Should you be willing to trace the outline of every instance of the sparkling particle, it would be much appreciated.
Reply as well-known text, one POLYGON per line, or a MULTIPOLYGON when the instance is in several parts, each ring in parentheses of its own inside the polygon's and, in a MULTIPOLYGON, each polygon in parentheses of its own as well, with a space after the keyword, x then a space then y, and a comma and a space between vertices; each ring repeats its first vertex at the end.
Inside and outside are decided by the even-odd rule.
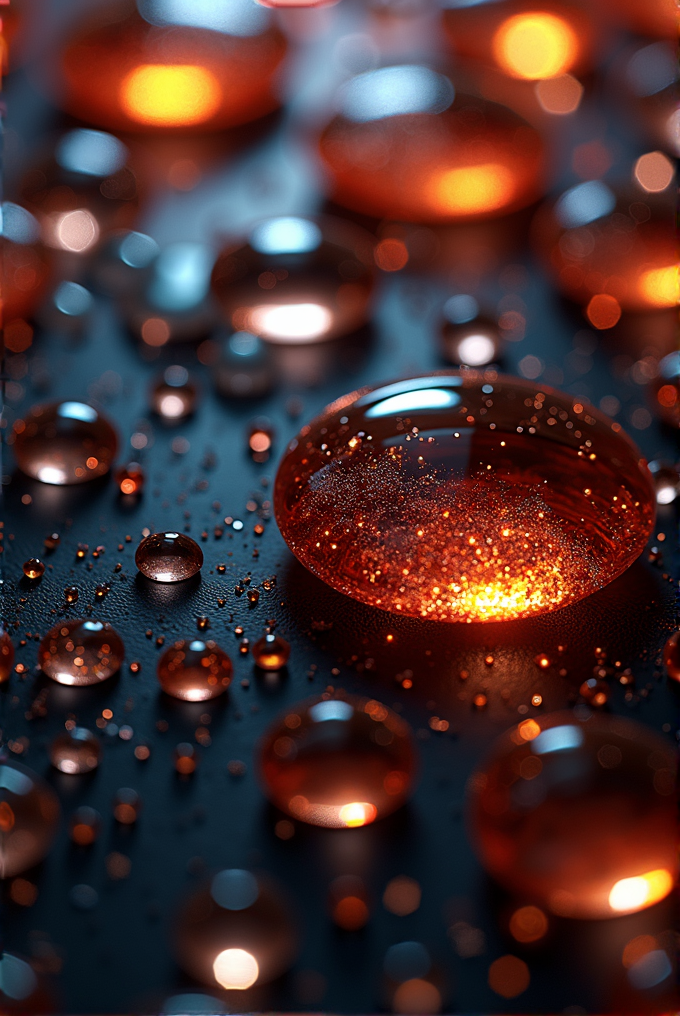
POLYGON ((12 877, 29 869, 43 859, 50 850, 57 828, 60 812, 58 799, 47 783, 31 770, 16 762, 1 758, 0 763, 0 878, 12 877))
POLYGON ((528 987, 530 983, 530 975, 528 966, 524 961, 514 955, 506 955, 494 961, 489 968, 488 979, 489 985, 493 991, 505 998, 514 998, 523 993, 528 987))
POLYGON ((99 741, 95 735, 86 728, 74 727, 57 736, 50 745, 49 754, 52 765, 62 772, 72 774, 80 774, 89 772, 97 768, 102 756, 102 749, 99 741))
POLYGON ((312 824, 334 828, 351 828, 363 826, 391 813, 403 805, 412 787, 415 773, 415 757, 410 728, 391 710, 377 701, 357 698, 330 699, 323 698, 306 700, 293 707, 267 730, 260 755, 260 775, 267 795, 274 804, 293 818, 312 824))
POLYGON ((107 419, 89 405, 77 401, 35 405, 24 418, 14 423, 14 451, 18 466, 26 474, 45 483, 57 485, 77 484, 97 478, 108 472, 117 450, 118 440, 115 431, 107 419))
POLYGON ((173 697, 186 701, 206 701, 224 693, 231 683, 233 672, 232 664, 228 655, 213 641, 204 642, 199 640, 179 640, 166 650, 159 659, 157 672, 160 685, 165 692, 173 697))
POLYGON ((674 783, 676 765, 672 747, 649 729, 624 718, 594 713, 581 720, 575 713, 565 712, 524 721, 500 739, 486 764, 471 778, 469 789, 473 832, 480 857, 487 870, 514 895, 531 899, 556 915, 582 919, 604 918, 637 911, 661 900, 671 891, 677 871, 674 783))
POLYGON ((187 535, 174 532, 160 532, 145 537, 138 546, 135 555, 135 563, 140 572, 147 578, 157 582, 168 583, 184 581, 198 574, 203 564, 203 554, 199 545, 187 535))
POLYGON ((56 625, 41 640, 39 648, 39 663, 44 673, 60 684, 72 686, 83 686, 96 684, 110 677, 120 669, 124 654, 124 646, 120 637, 109 623, 91 620, 73 620, 56 625))
POLYGON ((540 908, 531 905, 520 908, 513 913, 510 919, 509 928, 512 935, 518 942, 527 943, 538 941, 548 932, 548 920, 540 908))
POLYGON ((178 915, 176 937, 176 953, 181 967, 193 978, 213 988, 218 986, 232 990, 244 990, 256 983, 266 983, 282 975, 293 963, 297 950, 297 934, 289 902, 268 876, 239 869, 227 869, 220 872, 185 902, 178 915))
POLYGON ((654 522, 654 499, 650 476, 634 444, 604 416, 562 394, 519 379, 500 377, 487 384, 484 375, 471 371, 433 374, 346 396, 300 432, 282 460, 276 479, 274 500, 277 522, 287 544, 304 565, 334 588, 361 601, 397 613, 449 621, 492 621, 551 611, 588 595, 622 573, 641 554, 654 522))

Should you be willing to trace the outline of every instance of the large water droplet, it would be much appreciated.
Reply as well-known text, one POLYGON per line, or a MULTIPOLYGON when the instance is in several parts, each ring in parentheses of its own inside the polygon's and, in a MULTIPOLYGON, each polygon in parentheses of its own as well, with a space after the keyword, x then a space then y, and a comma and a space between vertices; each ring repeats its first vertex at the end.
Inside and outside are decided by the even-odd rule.
POLYGON ((102 747, 97 737, 88 728, 76 727, 60 734, 52 741, 49 751, 51 764, 62 772, 70 774, 79 774, 91 772, 98 766, 102 756, 102 747))
POLYGON ((617 424, 577 400, 537 384, 500 376, 467 371, 428 375, 349 395, 335 402, 293 441, 278 470, 275 489, 275 509, 280 531, 300 561, 331 586, 363 602, 395 612, 441 620, 486 621, 513 618, 552 610, 589 595, 623 572, 642 552, 654 521, 654 496, 651 478, 636 449, 617 424))
POLYGON ((33 406, 25 418, 14 423, 14 451, 17 463, 24 473, 45 483, 57 485, 78 484, 101 476, 107 473, 116 454, 118 443, 115 431, 107 419, 89 405, 78 402, 57 402, 33 406))
POLYGON ((120 668, 124 655, 124 646, 121 638, 110 623, 87 619, 63 622, 52 628, 42 639, 39 648, 39 663, 44 673, 60 684, 70 686, 85 686, 97 684, 115 674, 120 668))
POLYGON ((677 819, 674 792, 676 764, 672 747, 646 727, 622 718, 593 714, 582 720, 569 712, 525 720, 499 740, 488 761, 471 779, 469 787, 472 828, 483 864, 512 893, 542 905, 560 915, 587 919, 612 917, 640 910, 657 902, 671 891, 677 871, 677 819))
POLYGON ((212 285, 229 323, 236 329, 255 334, 273 343, 298 344, 323 341, 351 332, 366 321, 374 279, 371 237, 358 228, 333 218, 277 217, 262 222, 252 231, 247 244, 232 244, 222 251, 213 270, 212 285))
POLYGON ((50 787, 33 771, 18 763, 3 758, 0 762, 0 878, 12 877, 30 868, 44 858, 49 851, 56 832, 60 811, 58 799, 50 787))
POLYGON ((199 640, 179 640, 166 650, 158 661, 158 679, 163 691, 176 698, 192 702, 205 701, 221 695, 231 684, 233 668, 229 656, 213 641, 204 642, 199 640))
POLYGON ((403 804, 411 789, 415 771, 415 758, 410 729, 394 712, 377 701, 351 697, 340 699, 311 699, 294 706, 267 730, 261 752, 260 769, 265 791, 272 802, 292 817, 311 824, 333 828, 359 827, 390 814, 403 804))
POLYGON ((203 554, 199 545, 187 535, 171 532, 151 534, 141 541, 135 553, 135 563, 140 572, 146 577, 156 582, 169 583, 184 581, 197 575, 203 564, 203 554))

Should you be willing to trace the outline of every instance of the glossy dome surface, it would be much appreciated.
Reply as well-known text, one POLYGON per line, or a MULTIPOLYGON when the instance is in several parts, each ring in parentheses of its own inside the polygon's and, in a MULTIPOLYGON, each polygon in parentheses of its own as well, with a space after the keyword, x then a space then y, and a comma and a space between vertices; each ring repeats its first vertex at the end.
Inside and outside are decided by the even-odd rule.
POLYGON ((524 720, 499 740, 486 764, 472 776, 469 786, 471 828, 484 867, 512 893, 545 906, 559 915, 588 919, 613 917, 643 909, 659 901, 671 891, 677 872, 677 822, 674 790, 676 763, 671 745, 643 725, 621 718, 594 713, 584 720, 568 712, 524 720))
POLYGON ((264 220, 253 229, 246 244, 229 245, 220 253, 212 274, 212 288, 229 323, 237 330, 251 333, 277 344, 300 344, 328 340, 355 330, 367 320, 375 275, 372 239, 368 233, 341 220, 327 217, 317 219, 287 216, 264 220))
POLYGON ((198 574, 203 564, 203 554, 199 545, 192 539, 184 534, 166 532, 153 534, 143 539, 138 546, 135 555, 135 564, 142 574, 153 581, 164 583, 172 583, 186 580, 198 574))
POLYGON ((279 467, 275 485, 275 513, 282 535, 299 560, 330 586, 362 602, 394 612, 444 621, 495 621, 550 611, 591 594, 625 570, 641 553, 653 526, 655 503, 651 477, 636 448, 616 423, 573 398, 534 383, 489 372, 464 371, 432 374, 349 394, 331 405, 292 442, 279 467))
POLYGON ((53 627, 41 640, 39 648, 39 663, 44 673, 60 684, 70 686, 86 686, 96 684, 109 678, 119 670, 124 657, 124 646, 121 638, 109 623, 95 620, 85 619, 63 622, 53 627))
POLYGON ((278 807, 293 817, 310 824, 334 828, 351 828, 366 825, 393 812, 404 804, 413 784, 416 762, 410 727, 393 711, 379 702, 351 696, 343 699, 311 699, 294 705, 266 732, 260 755, 260 774, 268 798, 278 807))
POLYGON ((60 810, 58 799, 50 787, 34 772, 21 764, 5 759, 0 759, 0 878, 12 877, 32 867, 46 856, 56 833, 60 810))
POLYGON ((213 641, 204 642, 199 640, 179 640, 166 650, 159 659, 157 671, 159 682, 163 691, 176 698, 186 701, 205 701, 216 697, 225 692, 231 682, 233 669, 229 656, 213 641))
POLYGON ((19 468, 28 475, 45 483, 62 486, 81 483, 100 477, 108 472, 118 449, 118 440, 114 428, 102 414, 86 403, 67 401, 35 405, 25 417, 14 424, 14 452, 19 468))
POLYGON ((219 130, 248 122, 269 112, 279 105, 273 77, 286 52, 285 38, 271 22, 268 13, 247 0, 229 0, 221 5, 198 0, 133 0, 110 4, 77 31, 64 50, 61 67, 66 91, 62 103, 64 110, 83 120, 113 130, 147 131, 156 129, 219 130))
POLYGON ((422 65, 386 67, 363 74, 347 82, 338 96, 338 113, 324 129, 319 142, 322 160, 331 177, 333 198, 341 205, 374 217, 389 217, 410 221, 447 222, 498 217, 531 203, 542 192, 543 148, 538 132, 506 107, 470 95, 456 94, 449 78, 422 65))

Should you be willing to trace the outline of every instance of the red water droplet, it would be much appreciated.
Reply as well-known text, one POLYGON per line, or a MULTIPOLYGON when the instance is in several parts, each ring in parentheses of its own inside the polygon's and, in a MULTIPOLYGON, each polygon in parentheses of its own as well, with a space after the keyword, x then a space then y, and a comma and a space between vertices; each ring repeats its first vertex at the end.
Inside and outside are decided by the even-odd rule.
POLYGON ((187 535, 170 532, 164 532, 150 535, 141 541, 135 553, 135 563, 140 572, 147 578, 157 582, 168 583, 184 581, 198 574, 203 564, 203 554, 199 545, 187 535))
POLYGON ((44 858, 50 850, 57 828, 60 812, 58 799, 50 787, 33 771, 18 763, 4 759, 0 763, 0 878, 8 878, 27 870, 44 858))
POLYGON ((89 405, 76 402, 61 402, 33 406, 25 418, 14 423, 14 451, 17 463, 24 473, 45 483, 57 485, 79 484, 106 474, 115 456, 118 444, 116 433, 107 419, 89 405))
POLYGON ((70 774, 80 774, 90 772, 98 766, 102 756, 102 748, 98 739, 90 730, 80 727, 75 727, 58 735, 51 743, 49 751, 51 764, 62 772, 70 774))
POLYGON ((191 702, 206 701, 224 693, 231 683, 233 670, 230 658, 214 641, 180 640, 166 650, 160 658, 158 664, 158 679, 163 691, 175 698, 191 702))
POLYGON ((255 664, 261 669, 267 671, 277 671, 282 669, 287 663, 290 656, 290 644, 282 637, 272 634, 267 634, 255 642, 252 648, 252 653, 255 664))
POLYGON ((110 677, 119 670, 124 656, 124 646, 121 638, 112 626, 106 622, 79 619, 61 623, 52 628, 41 640, 38 657, 42 671, 59 684, 71 686, 86 686, 96 684, 110 677))

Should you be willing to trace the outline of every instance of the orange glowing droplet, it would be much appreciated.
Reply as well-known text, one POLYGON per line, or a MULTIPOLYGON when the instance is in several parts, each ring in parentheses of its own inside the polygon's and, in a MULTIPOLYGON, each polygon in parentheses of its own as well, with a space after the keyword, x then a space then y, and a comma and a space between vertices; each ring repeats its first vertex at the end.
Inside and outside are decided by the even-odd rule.
POLYGON ((601 293, 593 296, 589 302, 586 311, 586 315, 591 324, 599 330, 606 330, 615 326, 621 318, 621 306, 616 298, 607 294, 601 293))
POLYGON ((513 77, 535 80, 555 77, 570 71, 579 54, 579 43, 572 27, 562 18, 550 13, 533 12, 518 14, 504 21, 494 35, 492 45, 494 56, 501 68, 513 77))
POLYGON ((357 76, 345 85, 339 96, 340 111, 324 130, 320 139, 320 153, 333 182, 333 196, 341 205, 375 217, 389 217, 409 221, 450 221, 488 218, 518 209, 533 201, 541 190, 542 144, 538 133, 508 108, 474 97, 455 92, 449 78, 420 65, 386 67, 357 76))
POLYGON ((653 523, 655 501, 650 476, 637 450, 609 419, 555 391, 524 381, 469 371, 431 374, 344 396, 302 431, 291 445, 278 470, 274 498, 276 517, 284 539, 302 563, 332 587, 360 601, 394 612, 444 621, 490 621, 546 612, 587 596, 625 570, 641 554, 653 523))
POLYGON ((171 127, 198 125, 209 120, 219 111, 222 99, 220 83, 210 71, 198 65, 160 65, 142 65, 127 73, 120 86, 120 103, 125 113, 138 124, 171 127))
POLYGON ((46 856, 56 833, 60 810, 57 797, 49 786, 31 770, 18 763, 2 759, 0 763, 0 878, 9 878, 31 868, 46 856))
POLYGON ((670 636, 665 645, 663 651, 663 661, 668 677, 675 681, 680 682, 680 632, 676 631, 670 636))
POLYGON ((163 583, 175 583, 195 577, 200 571, 204 560, 201 548, 193 539, 183 534, 172 532, 163 532, 149 535, 140 542, 135 553, 135 563, 142 575, 153 581, 163 583))
POLYGON ((505 955, 494 961, 489 967, 488 980, 489 985, 494 992, 505 998, 514 998, 523 993, 528 987, 530 983, 530 973, 527 964, 519 958, 512 955, 505 955))
POLYGON ((70 834, 73 841, 80 846, 89 846, 94 843, 98 836, 101 828, 101 815, 91 807, 83 806, 76 810, 71 820, 70 827, 70 834))
POLYGON ((75 727, 57 736, 52 742, 49 749, 50 759, 53 766, 63 773, 74 774, 80 774, 90 772, 97 768, 102 756, 102 748, 100 742, 92 732, 85 728, 75 727))
POLYGON ((620 717, 594 714, 583 720, 566 711, 535 720, 541 733, 527 742, 512 731, 499 739, 489 759, 469 783, 472 824, 480 857, 488 872, 512 892, 560 916, 582 919, 602 919, 649 907, 670 893, 677 870, 675 801, 674 794, 676 761, 671 746, 648 728, 620 717))
POLYGON ((537 941, 544 937, 548 929, 548 920, 540 908, 533 906, 526 906, 517 910, 512 914, 509 924, 510 932, 517 941, 524 943, 528 943, 537 941))
POLYGON ((278 671, 285 667, 290 656, 290 644, 284 639, 273 634, 268 634, 255 642, 252 648, 252 653, 255 664, 261 669, 267 671, 278 671))
POLYGON ((45 566, 43 562, 36 558, 32 558, 23 563, 22 570, 25 576, 30 580, 37 580, 41 578, 45 571, 45 566))
POLYGON ((233 671, 232 663, 228 655, 213 641, 204 642, 199 640, 178 640, 162 654, 158 662, 158 679, 163 691, 175 698, 191 702, 207 701, 224 693, 231 683, 233 671))
POLYGON ((109 678, 119 670, 124 656, 124 646, 121 638, 109 623, 94 620, 84 619, 63 622, 53 627, 41 640, 38 655, 40 665, 44 673, 57 683, 68 686, 84 686, 93 685, 109 678))
POLYGON ((35 405, 23 419, 14 423, 14 450, 18 465, 26 474, 45 483, 57 485, 68 485, 86 482, 107 473, 116 454, 118 443, 116 433, 107 419, 89 405, 75 401, 35 405))
POLYGON ((304 701, 267 731, 261 754, 260 771, 265 791, 272 802, 292 817, 311 824, 335 828, 358 828, 393 812, 404 803, 413 782, 415 763, 410 729, 397 715, 380 703, 355 698, 322 699, 304 701), (299 724, 291 725, 292 714, 300 718, 299 724))
POLYGON ((405 267, 408 262, 409 258, 408 250, 404 241, 397 238, 387 238, 380 241, 377 245, 375 251, 375 260, 377 265, 381 270, 390 272, 398 271, 405 267))

